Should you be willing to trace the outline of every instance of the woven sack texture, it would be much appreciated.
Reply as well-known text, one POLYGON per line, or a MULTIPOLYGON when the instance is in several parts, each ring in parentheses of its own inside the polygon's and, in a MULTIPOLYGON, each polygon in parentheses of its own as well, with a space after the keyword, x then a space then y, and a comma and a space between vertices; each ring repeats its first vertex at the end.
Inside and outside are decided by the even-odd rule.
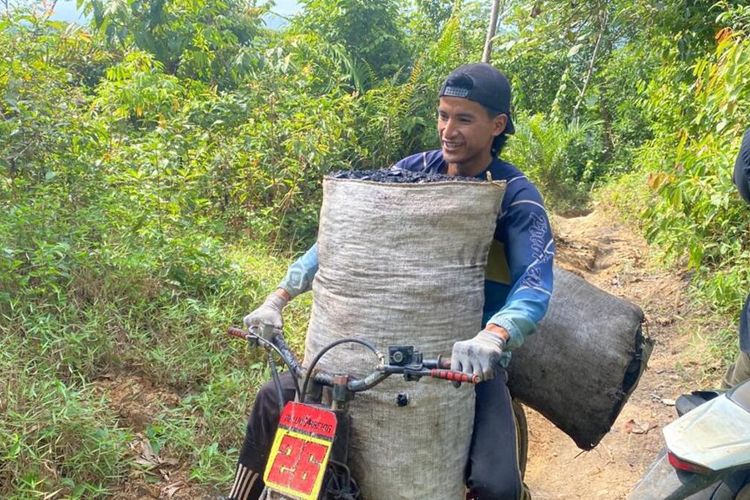
POLYGON ((556 267, 554 271, 554 290, 547 313, 534 334, 518 349, 514 351, 509 372, 509 388, 513 396, 541 413, 572 438, 581 449, 588 450, 594 447, 610 429, 636 385, 645 367, 652 348, 652 342, 642 334, 643 312, 638 306, 601 290, 575 274, 556 267))
MULTIPOLYGON (((486 262, 504 189, 504 183, 454 181, 417 184, 389 184, 358 180, 325 178, 318 236, 319 268, 313 283, 313 306, 305 347, 305 365, 328 343, 345 337, 368 340, 385 354, 389 345, 413 345, 429 358, 450 354, 453 342, 473 337, 481 327, 486 262)), ((464 473, 473 425, 474 391, 468 384, 456 389, 449 382, 425 378, 415 383, 393 376, 373 389, 357 395, 351 404, 352 432, 349 464, 366 500, 389 500, 421 498, 455 500, 464 498, 464 473), (398 394, 408 394, 408 405, 400 408, 396 403, 398 394)), ((317 365, 329 372, 364 376, 377 364, 372 352, 350 344, 334 348, 317 365)))

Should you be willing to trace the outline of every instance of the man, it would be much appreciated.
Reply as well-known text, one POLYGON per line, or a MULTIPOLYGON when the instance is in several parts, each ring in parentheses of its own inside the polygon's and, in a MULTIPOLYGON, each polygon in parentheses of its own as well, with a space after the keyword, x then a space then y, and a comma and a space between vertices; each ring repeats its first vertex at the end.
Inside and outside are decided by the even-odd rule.
MULTIPOLYGON (((725 376, 724 385, 727 388, 734 386, 750 378, 750 295, 748 295, 740 316, 739 338, 740 350, 735 361, 729 368, 725 376)), ((746 202, 750 204, 750 128, 745 133, 742 142, 741 147, 735 162, 733 177, 734 182, 741 196, 746 202)))
MULTIPOLYGON (((483 328, 474 338, 455 343, 452 352, 452 369, 481 375, 485 381, 476 386, 475 424, 466 476, 471 495, 482 499, 519 498, 523 489, 519 469, 515 426, 510 396, 506 384, 510 351, 520 346, 546 312, 552 289, 552 269, 554 249, 549 222, 541 197, 534 185, 517 168, 497 158, 507 138, 514 130, 510 109, 511 93, 509 81, 489 64, 472 64, 462 66, 450 74, 440 90, 437 127, 442 149, 413 155, 396 163, 393 168, 451 175, 505 180, 507 185, 491 247, 486 274, 483 328)), ((257 498, 262 488, 262 473, 279 416, 277 397, 272 385, 268 384, 259 392, 249 423, 230 498, 257 498)), ((309 290, 318 267, 317 246, 313 247, 292 265, 278 289, 267 298, 264 304, 245 318, 245 325, 261 328, 267 332, 283 326, 282 309, 294 296, 309 290)), ((293 387, 287 386, 284 391, 284 398, 293 399, 293 387)))

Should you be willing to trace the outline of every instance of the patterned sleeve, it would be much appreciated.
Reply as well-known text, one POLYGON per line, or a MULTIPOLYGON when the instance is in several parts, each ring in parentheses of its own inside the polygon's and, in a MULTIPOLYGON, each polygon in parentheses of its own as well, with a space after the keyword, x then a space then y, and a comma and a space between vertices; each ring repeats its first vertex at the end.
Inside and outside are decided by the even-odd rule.
POLYGON ((742 198, 748 203, 750 203, 750 128, 744 134, 740 150, 736 159, 733 174, 733 180, 742 198))
POLYGON ((289 293, 292 298, 311 289, 313 279, 318 269, 318 251, 316 243, 290 266, 285 277, 278 287, 283 289, 289 293))
POLYGON ((532 333, 546 312, 552 292, 553 282, 553 263, 555 248, 549 220, 540 195, 530 183, 520 191, 501 216, 503 239, 506 243, 506 255, 512 279, 511 289, 503 307, 492 316, 488 322, 505 328, 511 336, 506 347, 511 350, 520 346, 528 334, 532 333))

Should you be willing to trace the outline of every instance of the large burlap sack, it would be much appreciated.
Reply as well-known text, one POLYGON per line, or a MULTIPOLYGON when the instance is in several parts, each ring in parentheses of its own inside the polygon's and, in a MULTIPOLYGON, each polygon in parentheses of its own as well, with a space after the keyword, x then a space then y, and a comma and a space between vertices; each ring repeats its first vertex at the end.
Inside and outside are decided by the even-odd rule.
MULTIPOLYGON (((313 306, 305 347, 305 365, 328 343, 345 337, 369 340, 383 353, 389 344, 412 344, 428 357, 451 353, 453 342, 473 337, 480 328, 484 296, 485 264, 505 186, 500 183, 455 181, 420 184, 389 184, 358 180, 325 178, 318 238, 319 268, 313 283, 313 306)), ((466 384, 457 389, 445 381, 425 379, 415 383, 392 377, 372 390, 358 394, 350 405, 353 422, 349 464, 366 500, 405 499, 458 500, 464 497, 463 479, 473 426, 474 388, 466 384), (396 402, 399 393, 408 394, 409 404, 400 408, 396 402)), ((348 343, 329 352, 318 366, 330 372, 364 375, 377 364, 371 352, 348 343)))
POLYGON ((652 349, 652 342, 643 336, 641 326, 644 318, 642 310, 638 306, 600 290, 573 273, 555 267, 553 295, 547 313, 534 334, 518 349, 513 352, 510 368, 509 387, 513 396, 541 413, 572 438, 581 449, 588 450, 596 446, 604 435, 608 432, 637 383, 652 349))

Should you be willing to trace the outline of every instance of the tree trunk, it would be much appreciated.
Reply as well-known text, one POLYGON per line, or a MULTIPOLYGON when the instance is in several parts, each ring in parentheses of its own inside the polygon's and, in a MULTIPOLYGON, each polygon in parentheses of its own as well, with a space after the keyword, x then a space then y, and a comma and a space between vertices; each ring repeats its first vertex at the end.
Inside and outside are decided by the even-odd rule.
POLYGON ((599 49, 608 26, 609 17, 607 12, 605 11, 600 14, 601 23, 593 53, 591 58, 586 76, 577 101, 572 114, 571 122, 575 123, 577 120, 579 109, 583 102, 588 87, 594 72, 599 49))
POLYGON ((494 0, 493 3, 483 52, 482 62, 489 63, 492 49, 492 41, 495 35, 500 8, 500 0, 494 0))
MULTIPOLYGON (((599 94, 599 113, 602 124, 602 146, 604 154, 604 161, 608 163, 612 160, 615 154, 615 133, 613 129, 613 125, 615 118, 613 114, 613 109, 610 97, 609 82, 604 82, 600 85, 599 94)), ((609 37, 605 36, 603 49, 605 54, 610 54, 612 51, 612 43, 609 37)))

